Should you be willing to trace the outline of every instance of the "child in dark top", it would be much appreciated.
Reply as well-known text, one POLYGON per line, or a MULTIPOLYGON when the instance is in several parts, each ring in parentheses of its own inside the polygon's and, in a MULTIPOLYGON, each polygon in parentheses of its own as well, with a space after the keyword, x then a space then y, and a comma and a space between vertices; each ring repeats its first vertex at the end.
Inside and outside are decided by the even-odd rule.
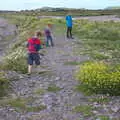
POLYGON ((48 24, 44 30, 44 32, 46 39, 46 46, 48 46, 48 48, 51 44, 52 48, 54 46, 52 34, 51 28, 51 24, 48 24), (50 44, 49 45, 49 43, 50 43, 50 44))

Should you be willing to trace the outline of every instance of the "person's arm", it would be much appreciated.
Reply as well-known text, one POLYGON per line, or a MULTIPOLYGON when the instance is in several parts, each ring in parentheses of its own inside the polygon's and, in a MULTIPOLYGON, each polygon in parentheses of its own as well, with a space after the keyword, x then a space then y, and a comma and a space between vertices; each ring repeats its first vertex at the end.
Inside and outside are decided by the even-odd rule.
POLYGON ((41 43, 42 44, 41 40, 38 40, 37 46, 37 50, 38 52, 41 48, 42 49, 41 43))
POLYGON ((66 20, 68 20, 68 16, 66 16, 66 20))
POLYGON ((28 39, 25 43, 26 48, 30 47, 29 46, 29 41, 28 39))
POLYGON ((29 47, 29 43, 27 41, 26 46, 27 49, 29 47))

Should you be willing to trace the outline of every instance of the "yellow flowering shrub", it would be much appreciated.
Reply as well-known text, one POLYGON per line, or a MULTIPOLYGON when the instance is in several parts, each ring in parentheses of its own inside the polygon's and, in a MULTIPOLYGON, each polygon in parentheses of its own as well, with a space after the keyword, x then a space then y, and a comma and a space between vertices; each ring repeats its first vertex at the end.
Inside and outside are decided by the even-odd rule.
POLYGON ((83 85, 87 86, 90 91, 97 93, 107 94, 114 95, 120 95, 120 69, 115 69, 115 67, 110 66, 102 62, 89 62, 84 64, 83 64, 77 72, 76 76, 78 80, 80 80, 82 85, 83 85))

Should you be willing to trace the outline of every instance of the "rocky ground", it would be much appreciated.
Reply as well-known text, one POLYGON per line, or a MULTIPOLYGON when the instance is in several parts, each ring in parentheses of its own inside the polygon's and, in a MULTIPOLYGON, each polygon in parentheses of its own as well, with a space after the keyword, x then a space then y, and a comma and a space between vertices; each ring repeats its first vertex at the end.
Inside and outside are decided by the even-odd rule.
POLYGON ((42 57, 40 66, 36 68, 34 67, 33 73, 31 76, 20 74, 10 71, 8 72, 8 76, 12 79, 11 83, 12 87, 12 92, 9 97, 7 97, 3 98, 3 101, 11 99, 17 99, 20 103, 21 99, 28 102, 24 102, 25 106, 29 107, 30 108, 37 108, 40 106, 42 107, 38 109, 27 110, 23 105, 19 105, 17 104, 13 105, 16 101, 12 101, 11 106, 7 104, 3 106, 1 104, 0 111, 0 120, 110 120, 120 120, 120 97, 107 97, 107 101, 102 100, 101 102, 97 101, 102 98, 106 98, 106 96, 94 95, 96 96, 85 96, 83 93, 76 91, 75 87, 79 84, 77 80, 76 81, 74 75, 75 71, 78 67, 77 65, 65 64, 74 61, 83 62, 90 59, 89 58, 88 56, 78 56, 73 53, 73 49, 76 47, 75 42, 78 39, 69 39, 69 40, 64 37, 59 35, 54 38, 55 45, 56 46, 43 49, 45 56, 42 57))

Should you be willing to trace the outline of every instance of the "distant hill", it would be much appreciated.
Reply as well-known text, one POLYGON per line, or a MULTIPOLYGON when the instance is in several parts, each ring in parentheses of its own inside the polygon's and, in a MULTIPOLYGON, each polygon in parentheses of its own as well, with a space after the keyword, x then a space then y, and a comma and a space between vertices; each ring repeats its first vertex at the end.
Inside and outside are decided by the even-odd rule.
POLYGON ((113 6, 111 7, 110 7, 105 8, 109 10, 120 9, 120 6, 113 6))
POLYGON ((18 14, 24 14, 30 16, 28 15, 32 16, 30 15, 37 16, 64 16, 70 12, 71 12, 72 16, 94 16, 109 15, 116 15, 120 16, 120 6, 116 6, 118 7, 109 7, 105 9, 93 10, 86 9, 82 8, 76 9, 78 8, 66 8, 62 7, 62 8, 49 7, 45 7, 29 10, 13 11, 0 11, 1 14, 8 13, 13 13, 11 14, 15 13, 14 14, 20 13, 18 14))
POLYGON ((72 10, 75 10, 75 8, 66 8, 62 7, 58 8, 52 7, 41 7, 43 8, 34 9, 37 11, 52 11, 50 12, 54 11, 52 12, 59 11, 72 10))

